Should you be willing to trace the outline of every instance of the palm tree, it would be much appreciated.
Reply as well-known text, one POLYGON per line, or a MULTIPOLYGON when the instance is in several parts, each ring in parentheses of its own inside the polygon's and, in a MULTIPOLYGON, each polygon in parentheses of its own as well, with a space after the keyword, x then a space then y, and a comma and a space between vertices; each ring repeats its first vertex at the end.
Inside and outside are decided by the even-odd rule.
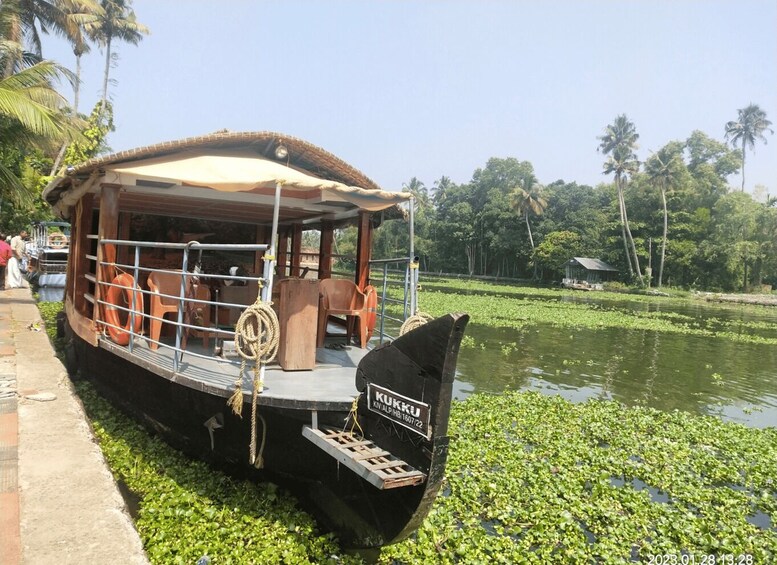
POLYGON ((407 183, 403 183, 402 192, 404 192, 412 194, 415 200, 415 210, 428 208, 431 204, 428 190, 424 183, 416 177, 412 177, 407 183))
POLYGON ((101 0, 102 14, 98 15, 97 20, 85 25, 88 36, 105 49, 105 62, 101 103, 101 112, 104 111, 108 96, 107 92, 108 88, 110 65, 112 57, 112 42, 116 39, 135 45, 141 41, 142 36, 150 33, 148 28, 136 20, 136 16, 131 7, 131 0, 101 0))
MULTIPOLYGON (((5 39, 15 42, 24 47, 23 41, 26 37, 31 56, 32 55, 39 60, 43 57, 42 51, 41 34, 52 32, 65 38, 75 45, 81 41, 83 23, 89 22, 94 11, 99 11, 99 7, 94 0, 16 0, 9 2, 4 2, 2 8, 3 13, 2 34, 5 39)), ((4 76, 9 76, 23 58, 17 54, 5 61, 4 76)))
MULTIPOLYGON (((89 53, 90 49, 86 32, 86 26, 95 23, 104 12, 103 8, 94 0, 60 0, 63 15, 62 22, 63 31, 72 46, 76 61, 74 92, 72 111, 74 115, 78 116, 80 97, 81 75, 81 59, 83 55, 89 53)), ((65 154, 67 143, 63 143, 51 167, 50 176, 55 175, 65 154)))
POLYGON ((95 24, 104 14, 103 8, 94 0, 59 0, 60 9, 62 14, 60 21, 61 33, 67 38, 71 45, 76 59, 76 75, 77 81, 74 88, 74 99, 73 108, 74 114, 78 112, 80 88, 81 62, 81 57, 89 52, 90 48, 86 31, 88 26, 95 24))
MULTIPOLYGON (((0 80, 0 137, 3 145, 10 147, 49 146, 68 138, 72 139, 78 136, 78 125, 66 111, 67 105, 66 100, 51 86, 53 81, 70 74, 67 70, 50 61, 42 61, 0 80)), ((16 174, 0 163, 0 187, 8 191, 12 199, 22 203, 29 194, 16 174)))
POLYGON ((663 233, 657 285, 660 289, 662 284, 666 245, 668 233, 668 215, 666 195, 667 191, 678 185, 682 170, 683 163, 682 158, 683 145, 677 141, 668 144, 648 159, 645 165, 645 169, 650 182, 660 189, 664 217, 663 228, 663 233))
POLYGON ((641 285, 642 283, 642 276, 635 244, 630 228, 624 196, 625 185, 628 175, 632 175, 638 171, 640 165, 635 152, 639 136, 636 132, 635 125, 623 114, 617 116, 613 123, 607 126, 604 135, 597 138, 601 141, 598 150, 609 157, 604 164, 604 174, 614 173, 617 191, 624 247, 628 263, 630 275, 634 276, 635 269, 641 285), (629 254, 629 245, 633 255, 629 254))
POLYGON ((751 104, 746 107, 738 110, 738 119, 735 121, 729 121, 725 127, 725 139, 731 141, 732 146, 736 147, 737 143, 741 143, 742 159, 742 180, 741 191, 744 192, 745 178, 745 164, 746 148, 749 146, 751 150, 754 150, 756 140, 760 140, 766 143, 764 132, 768 131, 773 134, 775 132, 769 127, 773 123, 766 118, 766 113, 756 104, 751 104))
POLYGON ((530 243, 533 252, 535 248, 529 219, 530 215, 541 216, 547 206, 547 201, 542 194, 544 187, 536 181, 536 179, 530 177, 524 180, 521 186, 516 187, 511 191, 510 198, 512 209, 522 215, 526 224, 530 243))

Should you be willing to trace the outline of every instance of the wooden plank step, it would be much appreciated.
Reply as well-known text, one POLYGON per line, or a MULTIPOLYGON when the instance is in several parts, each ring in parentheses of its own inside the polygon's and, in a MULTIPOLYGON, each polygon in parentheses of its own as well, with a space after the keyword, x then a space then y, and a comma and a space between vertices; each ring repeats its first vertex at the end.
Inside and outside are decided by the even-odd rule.
POLYGON ((426 481, 426 475, 414 468, 404 461, 393 456, 388 452, 380 448, 371 441, 351 433, 329 428, 316 429, 309 426, 303 426, 302 435, 311 441, 338 461, 381 490, 416 485, 426 481))

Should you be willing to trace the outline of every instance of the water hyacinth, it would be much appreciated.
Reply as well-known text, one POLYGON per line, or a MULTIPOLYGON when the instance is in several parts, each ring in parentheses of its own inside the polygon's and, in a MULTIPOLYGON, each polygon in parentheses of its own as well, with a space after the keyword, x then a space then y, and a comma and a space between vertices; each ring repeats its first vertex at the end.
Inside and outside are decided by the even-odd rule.
POLYGON ((530 563, 647 562, 650 555, 687 553, 695 555, 726 554, 752 556, 754 563, 771 563, 777 554, 777 429, 757 430, 679 411, 666 413, 646 408, 626 408, 614 402, 591 401, 579 404, 541 394, 508 392, 502 395, 475 395, 455 405, 451 428, 452 438, 446 492, 418 533, 415 544, 407 543, 384 549, 384 562, 421 563, 432 554, 436 562, 530 563))
MULTIPOLYGON (((499 395, 477 394, 453 405, 450 427, 451 442, 445 485, 429 516, 410 540, 383 549, 376 561, 386 564, 444 563, 591 563, 648 562, 652 555, 693 555, 698 564, 705 555, 730 555, 747 563, 771 563, 777 561, 777 429, 755 429, 681 411, 664 412, 644 407, 627 408, 617 402, 591 401, 575 404, 557 397, 530 392, 507 392, 499 395)), ((251 484, 231 478, 183 456, 126 418, 95 393, 88 383, 79 383, 78 389, 113 474, 137 497, 136 523, 151 563, 194 563, 206 556, 213 563, 361 563, 361 557, 344 551, 333 536, 322 531, 290 495, 269 483, 251 484)), ((62 305, 41 308, 47 330, 53 336, 53 317, 62 305)), ((425 294, 424 310, 435 310, 435 298, 425 294)), ((711 371, 711 380, 724 386, 728 377, 711 371)), ((513 342, 492 353, 498 357, 512 352, 513 342)), ((583 319, 579 312, 558 319, 583 319)))

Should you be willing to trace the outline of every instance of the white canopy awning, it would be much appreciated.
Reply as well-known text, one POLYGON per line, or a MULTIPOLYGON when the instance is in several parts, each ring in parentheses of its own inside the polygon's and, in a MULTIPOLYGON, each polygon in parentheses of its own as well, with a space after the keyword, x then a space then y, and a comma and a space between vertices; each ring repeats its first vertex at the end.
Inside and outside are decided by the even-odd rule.
POLYGON ((231 154, 219 155, 197 152, 186 152, 173 155, 105 166, 105 182, 120 184, 126 186, 136 185, 139 181, 168 183, 211 188, 222 192, 248 192, 260 189, 274 189, 279 182, 284 190, 319 190, 323 201, 346 201, 363 210, 379 211, 410 199, 410 194, 365 189, 315 177, 282 164, 261 158, 254 154, 231 154))

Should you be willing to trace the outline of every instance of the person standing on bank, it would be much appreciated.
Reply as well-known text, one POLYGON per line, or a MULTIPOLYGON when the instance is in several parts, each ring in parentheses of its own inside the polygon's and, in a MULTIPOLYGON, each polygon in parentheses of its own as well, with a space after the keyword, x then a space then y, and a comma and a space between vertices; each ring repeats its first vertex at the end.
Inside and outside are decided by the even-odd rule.
POLYGON ((11 239, 10 246, 14 255, 8 261, 6 271, 6 288, 22 288, 26 286, 22 274, 20 267, 25 250, 25 239, 28 235, 26 230, 21 230, 19 234, 15 236, 11 239))
POLYGON ((0 290, 5 290, 6 274, 6 267, 9 259, 13 256, 13 252, 10 246, 6 241, 6 236, 4 233, 0 233, 0 290))

